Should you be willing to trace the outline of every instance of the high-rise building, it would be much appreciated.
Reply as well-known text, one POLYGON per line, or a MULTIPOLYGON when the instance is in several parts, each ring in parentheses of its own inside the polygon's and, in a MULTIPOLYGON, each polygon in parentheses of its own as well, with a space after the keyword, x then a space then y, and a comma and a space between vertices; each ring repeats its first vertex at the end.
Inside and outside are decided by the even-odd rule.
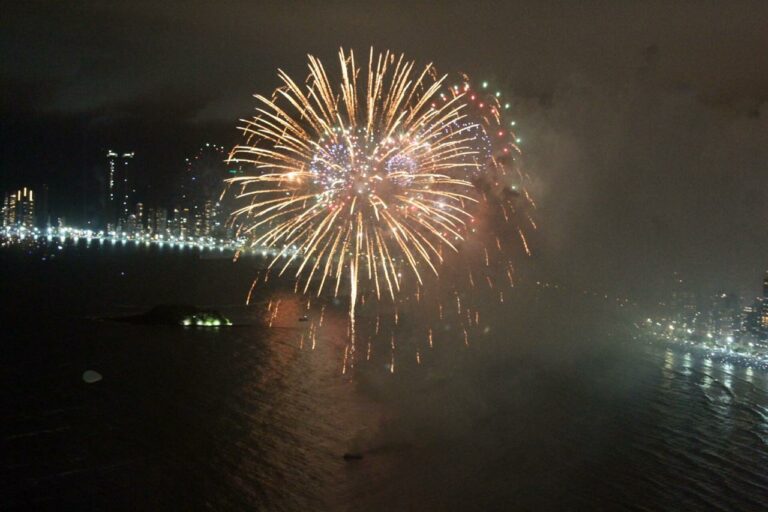
POLYGON ((739 299, 735 294, 721 292, 713 295, 710 311, 710 324, 709 329, 711 333, 721 338, 735 337, 740 330, 739 299))
POLYGON ((742 334, 749 334, 757 338, 760 338, 761 330, 760 319, 761 321, 762 299, 763 298, 757 297, 752 305, 745 306, 742 310, 742 319, 741 330, 742 334))
POLYGON ((168 220, 167 227, 169 236, 176 237, 180 236, 180 230, 181 216, 180 212, 178 208, 174 208, 170 217, 168 220))
POLYGON ((31 229, 36 226, 35 205, 33 190, 27 187, 23 188, 13 192, 5 194, 2 208, 3 226, 13 226, 31 229))
POLYGON ((768 271, 766 271, 763 280, 762 299, 760 303, 760 337, 762 341, 768 341, 768 271))
POLYGON ((15 206, 16 202, 16 198, 15 194, 11 193, 6 193, 4 197, 2 209, 2 223, 3 227, 15 226, 16 212, 15 206))
POLYGON ((17 194, 17 208, 19 213, 19 217, 23 226, 29 228, 33 228, 36 224, 35 205, 33 191, 25 187, 22 193, 21 189, 17 194))
POLYGON ((143 232, 145 228, 144 221, 145 221, 144 212, 144 204, 139 201, 136 205, 136 209, 135 213, 136 217, 136 228, 137 232, 143 232))
POLYGON ((189 218, 191 222, 189 233, 190 234, 196 237, 204 236, 204 214, 202 206, 198 205, 193 205, 190 213, 189 218))
POLYGON ((107 154, 107 164, 108 166, 105 187, 104 210, 104 221, 108 229, 113 228, 117 222, 117 199, 118 195, 117 190, 119 164, 118 159, 119 155, 110 149, 107 154))
POLYGON ((121 232, 126 235, 131 237, 137 234, 138 227, 137 218, 135 214, 130 214, 127 219, 123 222, 121 222, 122 227, 121 232))
POLYGON ((190 212, 189 208, 182 208, 179 218, 179 237, 182 239, 187 239, 190 235, 190 212))
POLYGON ((153 207, 149 207, 147 210, 146 218, 145 233, 151 236, 155 234, 155 227, 156 209, 153 207))
POLYGON ((160 238, 166 238, 168 235, 168 220, 167 216, 168 212, 165 208, 157 208, 154 213, 153 224, 153 234, 160 238))
POLYGON ((220 203, 212 200, 207 200, 204 205, 203 222, 203 236, 212 237, 221 236, 221 226, 220 217, 221 207, 220 203))
POLYGON ((134 152, 118 153, 109 149, 107 156, 107 177, 104 203, 105 207, 105 223, 108 227, 113 226, 120 226, 126 222, 130 214, 130 209, 132 205, 133 194, 131 170, 131 163, 134 158, 134 152))

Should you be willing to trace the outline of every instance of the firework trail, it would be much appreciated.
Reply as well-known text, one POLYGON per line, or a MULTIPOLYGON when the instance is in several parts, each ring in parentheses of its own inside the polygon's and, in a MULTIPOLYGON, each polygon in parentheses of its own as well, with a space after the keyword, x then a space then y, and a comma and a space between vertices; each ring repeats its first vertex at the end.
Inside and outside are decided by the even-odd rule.
MULTIPOLYGON (((257 95, 256 115, 241 126, 246 140, 231 151, 230 161, 252 166, 253 172, 229 179, 243 205, 232 214, 252 247, 272 249, 275 254, 266 269, 296 279, 296 291, 321 295, 325 290, 338 297, 343 282, 348 286, 350 339, 343 358, 354 365, 356 345, 356 307, 369 293, 378 300, 400 301, 436 279, 448 253, 456 253, 477 228, 476 220, 493 216, 498 209, 506 220, 516 218, 507 194, 520 195, 505 182, 505 154, 519 150, 514 142, 501 144, 491 138, 501 118, 497 111, 478 104, 468 85, 448 87, 431 64, 419 69, 402 55, 369 53, 367 69, 359 68, 353 52, 339 51, 340 80, 332 81, 321 62, 310 55, 308 79, 301 85, 280 70, 278 74, 283 84, 269 97, 257 95)), ((515 225, 527 249, 523 229, 515 225)), ((493 230, 495 223, 487 222, 487 228, 493 230)))

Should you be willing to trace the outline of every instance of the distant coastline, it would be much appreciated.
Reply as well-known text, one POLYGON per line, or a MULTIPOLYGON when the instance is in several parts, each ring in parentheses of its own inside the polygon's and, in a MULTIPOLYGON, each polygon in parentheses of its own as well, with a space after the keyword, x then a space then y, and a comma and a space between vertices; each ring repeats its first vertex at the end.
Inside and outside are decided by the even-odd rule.
POLYGON ((728 347, 708 344, 688 339, 674 339, 666 338, 657 333, 641 332, 634 339, 657 345, 661 345, 683 351, 696 353, 714 361, 725 362, 745 367, 755 368, 768 371, 768 347, 754 347, 745 349, 740 345, 738 351, 728 347))

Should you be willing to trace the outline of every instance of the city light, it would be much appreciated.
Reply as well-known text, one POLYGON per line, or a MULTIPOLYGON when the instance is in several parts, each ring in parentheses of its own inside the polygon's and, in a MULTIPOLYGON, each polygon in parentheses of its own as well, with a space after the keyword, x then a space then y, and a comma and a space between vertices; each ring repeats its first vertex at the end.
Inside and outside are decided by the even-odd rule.
POLYGON ((754 366, 768 369, 768 324, 765 320, 768 316, 768 271, 763 281, 763 294, 755 299, 751 304, 741 308, 739 298, 735 295, 719 291, 705 298, 700 297, 693 293, 682 288, 685 281, 677 277, 675 281, 676 288, 670 299, 661 302, 667 309, 656 319, 649 317, 637 325, 648 339, 668 344, 675 344, 685 346, 687 350, 700 351, 710 358, 715 358, 729 362, 754 366))

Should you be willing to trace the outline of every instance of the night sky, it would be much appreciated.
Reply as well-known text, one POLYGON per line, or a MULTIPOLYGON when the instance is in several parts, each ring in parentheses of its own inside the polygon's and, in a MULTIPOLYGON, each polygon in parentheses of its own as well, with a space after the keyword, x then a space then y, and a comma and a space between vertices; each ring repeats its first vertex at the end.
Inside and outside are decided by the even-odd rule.
POLYGON ((184 158, 206 141, 232 146, 238 139, 237 118, 248 116, 255 105, 251 94, 271 91, 277 84, 277 67, 302 77, 307 52, 331 62, 340 45, 366 52, 370 46, 404 52, 422 64, 432 61, 444 72, 465 71, 476 78, 487 78, 512 97, 529 172, 534 177, 541 237, 533 265, 566 282, 640 295, 656 292, 679 270, 701 291, 721 288, 754 294, 768 259, 768 2, 434 2, 243 2, 3 2, 0 25, 0 189, 49 183, 55 212, 79 222, 94 194, 92 183, 104 170, 103 156, 108 148, 136 151, 146 180, 159 202, 183 167, 184 158))

